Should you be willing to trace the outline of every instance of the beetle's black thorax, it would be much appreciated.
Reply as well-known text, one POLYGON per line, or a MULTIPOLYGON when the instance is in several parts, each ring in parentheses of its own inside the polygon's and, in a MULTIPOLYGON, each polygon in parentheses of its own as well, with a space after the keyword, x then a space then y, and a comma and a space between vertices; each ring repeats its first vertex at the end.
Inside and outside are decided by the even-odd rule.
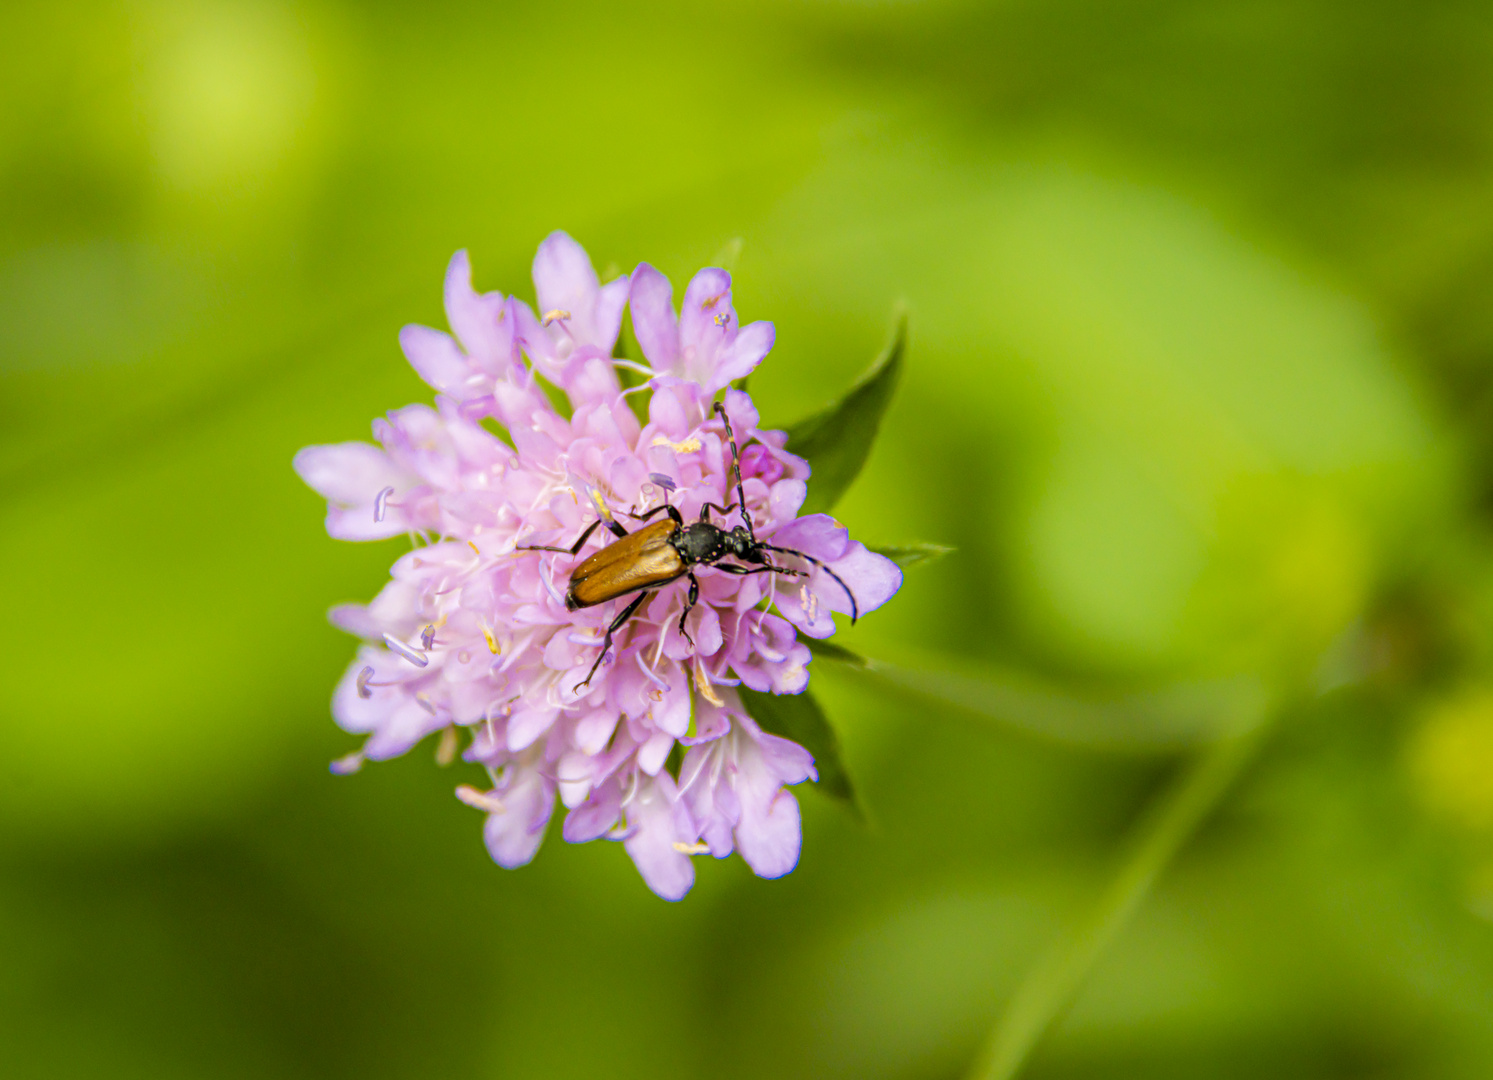
POLYGON ((731 552, 727 544, 727 533, 710 522, 699 521, 687 524, 677 529, 668 540, 686 565, 716 562, 731 552))
POLYGON ((707 521, 696 521, 680 527, 668 540, 686 565, 713 564, 729 556, 748 563, 764 563, 765 559, 761 546, 744 528, 739 527, 726 531, 707 521))

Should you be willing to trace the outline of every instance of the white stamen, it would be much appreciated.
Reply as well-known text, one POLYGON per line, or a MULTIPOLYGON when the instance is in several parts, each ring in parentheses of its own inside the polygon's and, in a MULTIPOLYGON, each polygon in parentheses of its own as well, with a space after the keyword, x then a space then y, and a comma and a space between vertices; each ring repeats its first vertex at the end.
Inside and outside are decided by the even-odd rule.
POLYGON ((705 672, 703 664, 697 654, 694 658, 694 680, 696 688, 706 700, 716 707, 721 707, 725 704, 720 697, 716 694, 712 685, 705 672))
POLYGON ((809 622, 813 622, 817 620, 818 601, 817 594, 809 591, 807 579, 800 585, 799 596, 800 602, 807 614, 809 622))
POLYGON ((556 589, 548 574, 541 569, 540 578, 543 586, 553 600, 561 607, 565 607, 564 599, 556 589))
POLYGON ((670 688, 667 682, 665 681, 647 666, 643 659, 641 652, 634 652, 636 664, 649 680, 657 687, 665 693, 669 692, 670 688))
POLYGON ((455 794, 458 799, 467 805, 488 813, 501 813, 505 812, 504 804, 498 799, 494 793, 483 792, 471 785, 463 784, 455 787, 455 794))
POLYGON ((435 763, 441 767, 447 767, 455 761, 459 748, 459 742, 455 725, 445 727, 443 731, 435 752, 435 763))
POLYGON ((331 762, 329 767, 331 772, 336 775, 350 775, 359 771, 365 760, 364 755, 359 751, 347 755, 331 762))
POLYGON ((415 666, 421 668, 428 666, 429 660, 427 656, 401 640, 385 632, 382 636, 386 646, 415 666))

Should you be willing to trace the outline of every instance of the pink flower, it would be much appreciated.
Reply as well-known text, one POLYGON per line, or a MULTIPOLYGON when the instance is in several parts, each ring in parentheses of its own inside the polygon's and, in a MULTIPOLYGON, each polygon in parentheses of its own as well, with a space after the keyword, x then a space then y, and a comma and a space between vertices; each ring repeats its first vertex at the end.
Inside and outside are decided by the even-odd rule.
POLYGON ((706 720, 715 737, 696 741, 683 760, 678 787, 706 846, 719 859, 738 849, 754 872, 769 879, 789 873, 797 863, 800 846, 799 810, 795 798, 785 787, 817 776, 811 755, 794 742, 762 731, 740 706, 734 693, 727 692, 725 705, 713 708, 715 715, 706 720))
MULTIPOLYGON (((669 283, 649 266, 603 286, 576 242, 558 232, 541 244, 534 268, 539 314, 512 297, 473 292, 466 254, 458 251, 447 274, 445 295, 450 334, 408 326, 400 338, 412 366, 438 393, 435 407, 412 405, 374 423, 376 445, 355 443, 306 448, 294 460, 300 476, 329 502, 327 530, 340 539, 378 539, 408 532, 418 543, 394 564, 391 581, 370 604, 335 607, 332 621, 365 640, 333 696, 333 715, 345 729, 367 736, 361 752, 336 767, 396 756, 434 732, 468 732, 466 758, 487 768, 489 787, 458 789, 458 795, 487 814, 484 836, 495 862, 512 868, 533 858, 559 798, 567 809, 562 835, 572 843, 605 837, 622 841, 650 888, 670 900, 682 897, 693 883, 692 854, 740 852, 757 873, 773 878, 793 869, 799 846, 798 806, 786 787, 814 776, 812 757, 794 743, 760 731, 730 687, 796 694, 807 687, 810 654, 796 634, 833 634, 832 611, 863 616, 889 599, 901 584, 897 566, 868 551, 827 515, 798 516, 810 471, 779 432, 762 430, 750 397, 727 386, 755 368, 773 344, 771 324, 736 325, 728 274, 708 269, 695 276, 675 317, 669 283), (650 591, 601 654, 607 628, 638 593, 570 611, 565 600, 575 566, 616 539, 613 524, 635 532, 640 516, 669 502, 689 523, 702 519, 702 508, 736 503, 736 478, 726 424, 713 405, 724 388, 724 414, 741 450, 740 478, 756 541, 780 572, 755 572, 732 557, 693 564, 699 600, 686 614, 691 582, 684 575, 650 591), (647 422, 640 424, 627 402, 611 356, 627 301, 651 370, 647 422), (535 374, 565 391, 573 406, 568 420, 552 407, 535 374), (534 544, 565 548, 598 523, 576 555, 527 549, 534 544), (667 767, 675 745, 689 747, 678 779, 667 767), (511 447, 482 425, 485 419, 505 427, 511 447)), ((727 531, 746 524, 735 509, 703 518, 727 531)))

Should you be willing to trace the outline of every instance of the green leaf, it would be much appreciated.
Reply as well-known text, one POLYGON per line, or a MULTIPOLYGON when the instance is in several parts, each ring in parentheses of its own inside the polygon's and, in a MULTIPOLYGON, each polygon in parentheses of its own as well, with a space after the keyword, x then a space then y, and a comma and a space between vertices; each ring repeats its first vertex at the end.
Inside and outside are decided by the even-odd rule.
POLYGON ((809 691, 793 695, 779 695, 757 692, 741 686, 738 693, 748 712, 764 730, 799 743, 813 755, 818 776, 817 787, 829 795, 845 802, 858 817, 864 817, 841 754, 838 737, 822 709, 809 691))
POLYGON ((843 398, 826 409, 789 427, 787 449, 808 460, 813 470, 803 513, 826 512, 833 508, 859 474, 875 440, 883 416, 900 377, 907 336, 906 311, 898 311, 891 342, 843 398))
POLYGON ((829 642, 803 638, 815 658, 839 663, 873 681, 968 714, 984 717, 1016 730, 1074 747, 1106 753, 1163 754, 1209 744, 1255 725, 1271 706, 1272 698, 1263 685, 1249 677, 1219 678, 1180 682, 1145 691, 1083 694, 1023 672, 920 654, 892 662, 866 657, 829 642))
POLYGON ((925 542, 918 542, 902 545, 890 545, 872 546, 868 549, 890 559, 901 567, 905 568, 922 563, 934 561, 957 550, 953 547, 925 542))
POLYGON ((801 638, 816 658, 826 659, 862 670, 870 670, 873 664, 870 660, 844 647, 826 640, 811 639, 806 636, 801 638))

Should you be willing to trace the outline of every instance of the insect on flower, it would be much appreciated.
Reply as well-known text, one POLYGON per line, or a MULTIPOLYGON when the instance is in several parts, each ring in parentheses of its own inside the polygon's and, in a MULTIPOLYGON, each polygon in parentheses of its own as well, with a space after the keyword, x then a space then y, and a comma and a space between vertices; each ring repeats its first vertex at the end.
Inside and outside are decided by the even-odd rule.
POLYGON ((693 568, 704 565, 739 577, 761 572, 804 577, 806 572, 772 563, 769 552, 798 558, 825 571, 843 589, 850 603, 852 625, 859 615, 856 598, 844 581, 821 561, 798 550, 765 543, 756 537, 741 478, 740 454, 735 435, 722 403, 716 402, 713 412, 721 418, 730 442, 738 502, 724 507, 705 501, 697 521, 686 524, 679 510, 667 502, 667 488, 663 503, 641 515, 627 515, 644 522, 663 512, 669 518, 631 533, 607 513, 587 527, 570 548, 541 545, 519 545, 517 550, 541 550, 576 556, 598 527, 605 524, 619 539, 591 556, 573 569, 564 602, 569 611, 594 606, 636 591, 638 595, 608 624, 597 659, 576 692, 588 685, 610 650, 614 634, 636 613, 651 591, 686 576, 690 583, 687 601, 678 621, 679 632, 693 645, 685 624, 699 599, 699 583, 693 568), (709 520, 712 509, 723 518, 738 509, 744 523, 727 531, 709 520), (730 557, 748 565, 723 562, 730 557))
POLYGON ((792 788, 817 776, 811 751, 755 722, 739 689, 790 696, 807 690, 811 652, 799 635, 822 640, 836 633, 835 612, 859 619, 887 603, 901 586, 901 570, 825 513, 803 513, 811 464, 787 448, 787 433, 764 428, 749 394, 732 386, 763 362, 776 337, 770 322, 738 320, 726 271, 708 267, 693 275, 677 306, 668 279, 647 264, 604 284, 575 240, 555 232, 538 247, 533 268, 536 306, 500 293, 477 293, 465 251, 452 258, 443 288, 450 333, 407 325, 399 343, 437 399, 391 411, 372 425, 377 445, 355 442, 303 448, 294 467, 327 501, 327 531, 356 542, 410 534, 415 547, 394 561, 389 580, 371 603, 338 605, 330 617, 362 640, 333 696, 332 714, 346 730, 366 736, 360 750, 333 763, 336 774, 404 754, 430 735, 439 738, 438 761, 458 755, 487 773, 486 784, 458 786, 457 797, 484 813, 483 838, 496 863, 514 868, 534 858, 560 805, 566 842, 619 841, 656 894, 677 901, 692 887, 692 857, 740 855, 759 876, 779 877, 796 866, 802 834, 792 788), (613 355, 626 310, 646 364, 613 355), (647 383, 626 389, 616 371, 623 366, 644 371, 647 383), (558 410, 539 380, 567 395, 571 409, 558 410))

